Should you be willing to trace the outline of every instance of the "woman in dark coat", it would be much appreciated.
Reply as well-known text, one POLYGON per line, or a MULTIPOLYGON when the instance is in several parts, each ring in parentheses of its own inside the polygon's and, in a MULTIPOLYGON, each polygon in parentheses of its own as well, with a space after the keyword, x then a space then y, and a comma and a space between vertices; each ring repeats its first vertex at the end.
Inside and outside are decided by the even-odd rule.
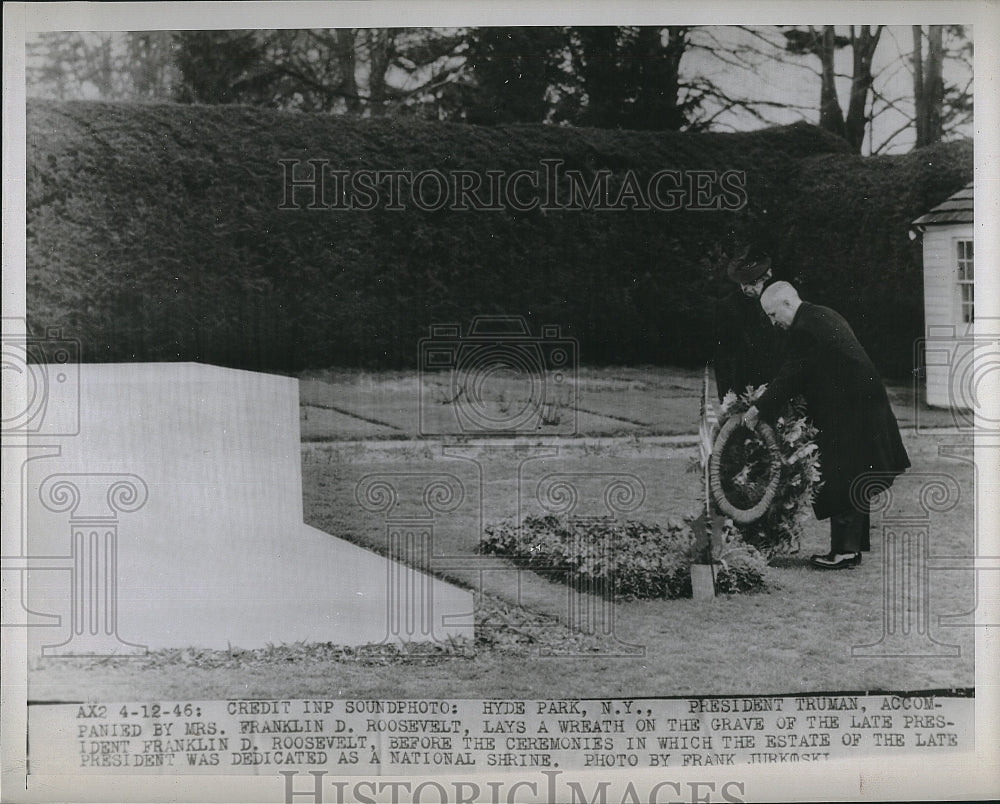
POLYGON ((831 518, 831 550, 828 555, 813 556, 812 564, 826 568, 852 567, 860 562, 860 551, 868 548, 869 511, 850 498, 851 483, 862 473, 880 472, 886 485, 911 465, 879 373, 847 323, 835 310, 801 301, 792 285, 780 281, 767 288, 760 303, 773 324, 789 331, 784 362, 755 407, 746 412, 743 420, 752 427, 758 416, 773 422, 788 399, 798 394, 806 398, 807 414, 818 429, 817 441, 824 484, 813 503, 817 519, 831 518))
POLYGON ((758 251, 750 249, 729 267, 728 276, 739 287, 716 303, 714 319, 715 325, 715 343, 714 366, 718 396, 720 403, 729 390, 741 395, 748 386, 754 388, 769 381, 781 363, 781 333, 772 326, 762 311, 759 301, 763 291, 774 281, 770 258, 758 251))

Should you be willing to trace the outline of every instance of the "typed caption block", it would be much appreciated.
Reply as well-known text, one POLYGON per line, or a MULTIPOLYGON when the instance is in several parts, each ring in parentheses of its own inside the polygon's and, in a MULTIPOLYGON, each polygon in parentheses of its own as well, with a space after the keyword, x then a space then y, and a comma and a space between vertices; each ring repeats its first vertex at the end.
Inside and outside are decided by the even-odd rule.
POLYGON ((938 691, 927 693, 860 695, 847 694, 618 700, 254 700, 36 705, 29 707, 30 772, 40 774, 93 773, 108 774, 275 774, 288 769, 320 771, 341 775, 390 775, 555 769, 718 767, 748 764, 786 764, 935 752, 970 752, 974 750, 974 699, 966 695, 938 691))

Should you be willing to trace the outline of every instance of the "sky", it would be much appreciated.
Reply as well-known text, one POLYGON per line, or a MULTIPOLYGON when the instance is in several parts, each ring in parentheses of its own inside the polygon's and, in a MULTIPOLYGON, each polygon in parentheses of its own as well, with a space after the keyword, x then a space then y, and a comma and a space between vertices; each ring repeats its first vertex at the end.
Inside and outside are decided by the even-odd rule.
MULTIPOLYGON (((819 123, 819 60, 815 57, 789 57, 783 62, 759 58, 759 67, 754 73, 729 66, 714 55, 704 51, 685 55, 689 60, 683 66, 688 72, 706 74, 730 93, 752 96, 762 101, 801 106, 801 109, 775 107, 761 104, 758 111, 774 123, 789 123, 804 119, 813 123, 819 123)), ((913 110, 913 91, 910 58, 913 48, 911 26, 886 26, 873 59, 874 90, 877 95, 891 102, 896 108, 881 100, 875 101, 876 116, 862 153, 905 153, 912 149, 915 139, 914 127, 905 125, 913 110)), ((758 39, 735 26, 720 26, 693 32, 694 40, 710 46, 715 38, 725 46, 742 45, 758 47, 758 39)), ((850 47, 837 51, 836 61, 838 95, 842 108, 846 114, 849 95, 852 55, 850 47)), ((944 82, 964 86, 972 77, 972 65, 963 60, 949 59, 944 64, 944 82)), ((737 130, 759 127, 760 123, 747 113, 736 115, 727 113, 718 119, 719 126, 737 130)), ((954 133, 951 137, 973 137, 972 125, 966 125, 954 133)), ((755 25, 770 40, 777 40, 774 32, 755 25)), ((837 26, 838 35, 847 35, 850 26, 837 26)), ((971 25, 965 33, 972 40, 971 25)))
MULTIPOLYGON (((730 97, 744 97, 754 102, 755 114, 745 110, 722 111, 712 124, 715 130, 736 131, 756 129, 768 123, 782 124, 806 120, 817 124, 820 85, 818 59, 813 56, 782 55, 780 47, 784 39, 776 26, 699 26, 690 33, 692 47, 685 53, 681 66, 682 77, 708 77, 730 97), (736 58, 751 67, 735 65, 736 58)), ((868 105, 875 115, 862 149, 863 153, 903 153, 912 149, 916 134, 907 120, 913 109, 913 93, 910 57, 913 47, 911 26, 885 26, 873 63, 875 100, 868 105)), ((850 83, 852 53, 849 47, 837 51, 838 92, 842 108, 846 113, 850 83)), ((972 65, 962 58, 945 59, 944 76, 946 83, 964 86, 972 79, 972 65)), ((972 137, 971 123, 947 133, 947 138, 972 137)), ((79 87, 78 97, 95 98, 100 95, 94 85, 79 87)), ((838 34, 847 36, 850 26, 837 27, 838 34)), ((28 34, 28 42, 34 40, 38 35, 28 34)), ((971 25, 965 32, 972 39, 971 25)))

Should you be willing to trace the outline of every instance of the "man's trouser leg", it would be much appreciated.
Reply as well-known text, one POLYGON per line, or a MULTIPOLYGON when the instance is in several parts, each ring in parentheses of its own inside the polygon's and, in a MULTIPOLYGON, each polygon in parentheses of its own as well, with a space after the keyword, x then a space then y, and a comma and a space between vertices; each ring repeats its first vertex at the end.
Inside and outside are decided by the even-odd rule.
POLYGON ((870 549, 870 537, 869 533, 870 521, 870 516, 867 512, 863 513, 853 509, 831 516, 831 553, 841 555, 858 553, 863 549, 870 549))

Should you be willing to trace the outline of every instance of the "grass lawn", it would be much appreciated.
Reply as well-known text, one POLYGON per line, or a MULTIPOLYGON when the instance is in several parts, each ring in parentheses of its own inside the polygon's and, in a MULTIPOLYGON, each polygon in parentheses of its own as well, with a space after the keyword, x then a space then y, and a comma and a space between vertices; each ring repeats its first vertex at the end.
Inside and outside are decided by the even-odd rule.
MULTIPOLYGON (((453 403, 455 392, 448 373, 378 372, 330 370, 307 373, 300 378, 303 441, 322 441, 413 438, 423 433, 454 432, 456 406, 470 403, 463 397, 453 403)), ((575 408, 573 420, 565 417, 558 426, 541 425, 531 434, 596 436, 623 435, 681 435, 696 432, 702 392, 703 370, 695 369, 646 367, 580 368, 555 389, 550 383, 542 390, 564 409, 575 408)), ((902 429, 953 427, 957 418, 951 411, 927 407, 911 382, 888 382, 889 396, 902 429)), ((532 386, 522 376, 496 377, 482 387, 477 403, 488 416, 512 419, 520 409, 531 406, 532 386)), ((712 401, 717 400, 713 378, 710 390, 712 401)))
POLYGON ((385 438, 411 437, 424 433, 449 433, 457 429, 456 410, 462 406, 483 410, 483 415, 503 421, 515 419, 518 411, 535 407, 531 393, 552 400, 564 414, 558 426, 541 422, 531 435, 622 435, 630 433, 661 435, 687 434, 696 428, 702 390, 702 371, 690 369, 630 368, 582 368, 559 383, 534 384, 518 375, 490 377, 478 391, 474 402, 466 395, 458 396, 449 373, 384 372, 378 373, 339 371, 312 372, 300 378, 300 395, 303 407, 303 440, 333 440, 356 437, 385 438), (351 428, 334 423, 326 432, 318 432, 313 422, 317 410, 334 410, 357 421, 351 428), (367 425, 360 434, 355 428, 367 425))
MULTIPOLYGON (((303 480, 305 521, 329 533, 383 553, 387 535, 383 520, 358 506, 354 488, 371 473, 396 473, 401 506, 416 505, 422 474, 445 472, 458 476, 466 495, 457 510, 435 517, 432 570, 477 592, 477 640, 404 658, 382 650, 358 653, 326 645, 290 645, 233 654, 222 651, 163 651, 141 659, 37 659, 29 670, 31 700, 135 700, 246 697, 512 697, 517 698, 622 697, 964 687, 974 685, 974 630, 940 626, 936 617, 967 612, 976 606, 972 571, 931 571, 929 597, 932 637, 960 648, 958 658, 852 658, 851 646, 878 642, 883 632, 883 542, 876 516, 872 550, 857 570, 822 573, 807 566, 807 555, 828 549, 828 524, 807 520, 801 554, 775 563, 767 592, 698 602, 687 600, 617 601, 613 608, 613 634, 589 634, 570 626, 571 614, 596 601, 497 558, 480 556, 476 549, 484 524, 542 511, 538 490, 553 473, 568 478, 578 491, 577 516, 605 515, 603 490, 612 477, 626 477, 642 489, 642 503, 629 517, 654 522, 696 511, 701 493, 701 476, 685 471, 695 450, 644 439, 645 432, 693 432, 697 424, 700 372, 631 369, 594 371, 582 379, 592 410, 650 423, 634 427, 631 437, 599 441, 577 439, 556 440, 543 458, 522 447, 470 447, 463 459, 447 454, 433 441, 364 446, 358 439, 406 436, 416 388, 414 375, 328 377, 302 386, 303 408, 313 429, 304 427, 303 480), (365 393, 382 399, 383 406, 367 405, 365 393)), ((966 436, 921 434, 909 428, 903 433, 914 469, 895 484, 893 508, 884 515, 919 514, 922 473, 952 474, 964 494, 958 507, 929 517, 930 556, 973 554, 973 473, 969 464, 939 454, 940 446, 972 443, 966 436)), ((902 387, 890 389, 900 408, 910 404, 902 387)))
MULTIPOLYGON (((788 558, 772 569, 770 592, 697 603, 690 600, 618 602, 614 609, 614 639, 573 642, 566 624, 573 597, 568 587, 514 568, 501 559, 476 557, 479 509, 470 505, 443 519, 435 534, 434 568, 480 592, 481 642, 451 658, 433 656, 396 662, 379 656, 345 658, 322 646, 292 646, 234 656, 177 651, 158 654, 145 660, 38 660, 30 675, 32 699, 118 698, 133 699, 252 696, 321 697, 595 697, 935 688, 973 685, 973 629, 931 627, 937 640, 960 645, 960 658, 851 658, 851 645, 877 642, 882 632, 881 539, 873 538, 873 550, 858 569, 824 574, 805 566, 805 555, 827 549, 826 525, 810 521, 803 542, 803 556, 788 558), (506 603, 508 612, 528 612, 514 624, 528 638, 509 640, 489 634, 490 612, 506 603)), ((355 484, 369 472, 454 470, 455 460, 402 454, 397 461, 319 460, 307 453, 304 463, 306 521, 313 525, 376 550, 384 549, 385 525, 359 510, 353 498, 355 484)), ((699 479, 682 471, 690 450, 661 450, 659 455, 625 444, 603 456, 569 455, 525 464, 526 486, 545 471, 614 471, 634 474, 644 480, 648 501, 634 516, 651 521, 689 510, 699 479)), ((972 547, 971 502, 931 519, 932 555, 967 554, 972 547)), ((932 615, 961 613, 975 606, 971 571, 933 572, 929 599, 932 615)), ((907 440, 916 470, 952 472, 965 490, 971 488, 971 470, 964 464, 936 456, 941 436, 907 440)), ((517 460, 493 457, 494 473, 486 479, 486 522, 504 517, 518 484, 502 476, 501 463, 516 467, 517 460)), ((916 512, 917 481, 906 477, 898 483, 898 509, 916 512)))

